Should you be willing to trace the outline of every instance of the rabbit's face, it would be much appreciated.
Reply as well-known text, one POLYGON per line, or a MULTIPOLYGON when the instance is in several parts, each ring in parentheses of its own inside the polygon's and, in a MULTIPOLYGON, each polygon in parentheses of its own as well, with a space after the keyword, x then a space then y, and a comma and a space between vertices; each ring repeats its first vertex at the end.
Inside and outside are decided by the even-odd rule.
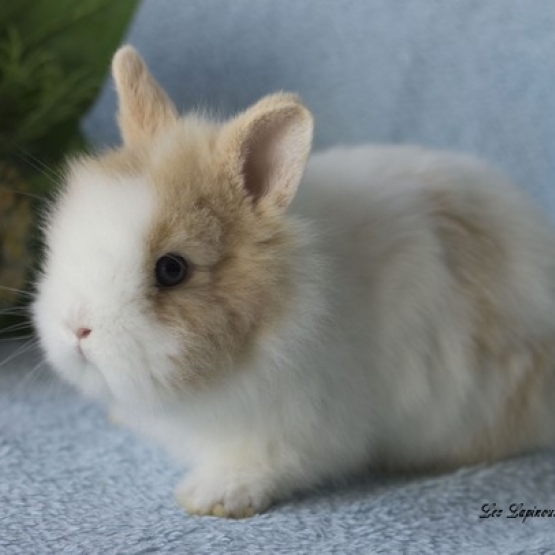
POLYGON ((228 373, 252 355, 259 340, 285 317, 292 287, 291 254, 295 249, 295 235, 283 215, 301 176, 310 145, 311 117, 295 98, 284 94, 268 97, 227 124, 218 126, 191 115, 180 119, 133 50, 126 49, 115 56, 114 69, 120 100, 120 123, 125 141, 124 147, 97 159, 87 158, 72 163, 66 185, 50 217, 46 235, 47 253, 34 307, 35 322, 47 359, 62 376, 89 394, 115 396, 121 403, 162 399, 180 392, 197 392, 228 373))

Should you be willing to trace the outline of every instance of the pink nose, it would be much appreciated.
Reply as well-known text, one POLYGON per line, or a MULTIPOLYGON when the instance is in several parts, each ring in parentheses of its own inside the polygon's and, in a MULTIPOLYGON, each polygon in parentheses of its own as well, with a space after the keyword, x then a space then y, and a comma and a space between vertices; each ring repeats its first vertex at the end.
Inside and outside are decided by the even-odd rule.
POLYGON ((78 329, 75 334, 79 340, 83 339, 89 336, 92 330, 88 328, 84 328, 82 327, 78 329))

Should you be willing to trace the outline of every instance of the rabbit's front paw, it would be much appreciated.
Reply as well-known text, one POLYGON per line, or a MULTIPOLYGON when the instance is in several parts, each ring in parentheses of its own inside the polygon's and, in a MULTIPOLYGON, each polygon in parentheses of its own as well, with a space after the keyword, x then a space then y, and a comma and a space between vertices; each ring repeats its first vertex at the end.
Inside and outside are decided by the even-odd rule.
POLYGON ((271 499, 269 492, 269 481, 257 476, 256 471, 252 472, 248 468, 238 469, 227 469, 215 468, 211 470, 194 470, 186 476, 178 485, 176 489, 176 498, 179 504, 190 514, 203 515, 209 515, 228 518, 243 518, 250 517, 265 510, 269 506, 271 499))

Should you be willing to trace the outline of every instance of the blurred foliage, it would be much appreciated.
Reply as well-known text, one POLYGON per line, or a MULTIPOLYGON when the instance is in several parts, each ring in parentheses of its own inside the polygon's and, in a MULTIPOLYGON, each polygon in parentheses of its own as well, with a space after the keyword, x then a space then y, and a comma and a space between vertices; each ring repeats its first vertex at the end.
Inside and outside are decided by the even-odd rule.
POLYGON ((56 168, 66 154, 87 146, 79 132, 79 120, 95 98, 107 72, 112 54, 119 43, 136 5, 136 0, 5 0, 0 3, 0 328, 6 323, 1 318, 12 310, 5 308, 16 302, 15 289, 23 289, 30 278, 28 270, 33 266, 33 249, 37 202, 55 184, 56 168))
POLYGON ((69 146, 79 145, 77 126, 79 118, 94 99, 107 71, 112 53, 117 46, 135 5, 136 0, 15 0, 0 3, 0 157, 13 156, 16 148, 22 149, 46 163, 59 160, 69 146))

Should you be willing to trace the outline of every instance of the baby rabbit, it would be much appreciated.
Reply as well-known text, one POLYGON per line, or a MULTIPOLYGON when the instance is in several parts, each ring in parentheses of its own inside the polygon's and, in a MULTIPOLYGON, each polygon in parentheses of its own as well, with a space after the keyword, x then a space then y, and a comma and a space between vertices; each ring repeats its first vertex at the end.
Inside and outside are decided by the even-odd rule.
POLYGON ((191 513, 233 517, 251 516, 293 491, 374 468, 408 471, 435 471, 497 459, 545 446, 554 441, 555 311, 555 235, 546 218, 501 175, 469 157, 413 147, 363 147, 333 150, 309 157, 313 125, 311 115, 294 94, 272 94, 224 124, 191 113, 181 117, 134 50, 127 46, 117 52, 113 61, 123 145, 114 151, 70 161, 65 184, 47 220, 45 261, 34 304, 34 321, 47 359, 62 377, 85 393, 117 407, 118 419, 163 443, 189 470, 175 492, 179 503, 191 513))

